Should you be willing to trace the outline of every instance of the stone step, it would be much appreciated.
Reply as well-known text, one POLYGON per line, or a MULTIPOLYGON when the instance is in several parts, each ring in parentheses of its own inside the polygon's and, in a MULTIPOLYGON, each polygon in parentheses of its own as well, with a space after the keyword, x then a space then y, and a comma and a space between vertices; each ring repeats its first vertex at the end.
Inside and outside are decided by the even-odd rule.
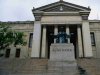
POLYGON ((100 71, 99 73, 100 70, 100 66, 99 68, 97 68, 97 64, 99 67, 100 63, 100 59, 95 59, 91 58, 93 59, 79 59, 78 62, 79 65, 86 70, 89 75, 100 75, 100 71), (99 71, 98 72, 98 70, 99 70, 99 71))
MULTIPOLYGON (((76 69, 75 71, 74 68, 66 66, 55 67, 54 64, 51 63, 51 65, 50 63, 48 68, 48 59, 2 59, 4 60, 0 61, 0 71, 3 71, 1 72, 0 73, 0 75, 2 74, 3 75, 8 75, 6 74, 13 75, 76 75, 74 74, 79 75, 79 73, 76 69)), ((78 63, 78 65, 82 67, 88 74, 89 75, 100 75, 100 59, 79 59, 77 63, 78 63)))
POLYGON ((75 71, 79 68, 75 67, 59 67, 52 66, 48 67, 48 71, 49 70, 61 71, 67 71, 65 72, 70 71, 75 71))
POLYGON ((32 73, 28 74, 9 74, 12 75, 79 75, 77 72, 76 74, 70 73, 66 72, 68 73, 61 73, 55 72, 53 73, 36 73, 32 74, 34 73, 30 74, 32 73))

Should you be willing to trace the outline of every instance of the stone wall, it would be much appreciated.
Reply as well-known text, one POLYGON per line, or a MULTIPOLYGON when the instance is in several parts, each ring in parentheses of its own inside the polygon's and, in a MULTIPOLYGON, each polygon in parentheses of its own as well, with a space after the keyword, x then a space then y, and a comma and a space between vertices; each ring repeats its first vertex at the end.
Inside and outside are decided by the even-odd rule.
POLYGON ((41 23, 44 24, 73 24, 80 23, 82 20, 83 19, 79 16, 43 16, 41 20, 41 23), (77 18, 77 19, 76 20, 76 18, 77 18))
MULTIPOLYGON (((29 43, 29 39, 30 33, 34 33, 33 32, 34 23, 32 21, 31 23, 29 22, 26 23, 26 21, 24 22, 19 23, 21 22, 15 22, 17 23, 13 22, 8 23, 10 22, 6 22, 11 25, 9 26, 13 27, 11 28, 15 30, 15 31, 19 31, 24 32, 25 36, 26 34, 25 38, 27 42, 27 45, 25 46, 20 47, 21 49, 20 59, 21 58, 23 58, 30 57, 31 53, 31 48, 28 47, 29 43)), ((89 22, 90 26, 90 32, 94 32, 95 38, 95 46, 92 46, 93 53, 93 57, 96 58, 100 58, 100 21, 96 20, 92 20, 89 22)), ((17 47, 15 47, 12 45, 11 44, 10 49, 11 47, 10 58, 15 58, 15 54, 16 50, 17 47)), ((45 17, 44 19, 46 19, 45 17)), ((42 19, 43 21, 43 18, 42 19)))
MULTIPOLYGON (((19 31, 24 33, 25 37, 24 38, 27 43, 25 46, 19 46, 15 47, 12 45, 9 46, 10 50, 11 49, 10 53, 10 57, 8 58, 15 58, 16 50, 18 48, 20 48, 20 57, 18 58, 25 58, 30 57, 31 52, 31 48, 29 48, 29 39, 30 33, 33 33, 33 29, 34 25, 33 23, 28 23, 22 22, 24 23, 19 23, 11 22, 13 23, 9 23, 9 24, 11 28, 12 29, 16 31, 19 31)), ((5 51, 6 51, 6 50, 5 49, 5 51)))
POLYGON ((95 58, 100 58, 100 21, 90 21, 90 32, 93 32, 95 37, 95 45, 93 47, 92 45, 93 55, 95 58))

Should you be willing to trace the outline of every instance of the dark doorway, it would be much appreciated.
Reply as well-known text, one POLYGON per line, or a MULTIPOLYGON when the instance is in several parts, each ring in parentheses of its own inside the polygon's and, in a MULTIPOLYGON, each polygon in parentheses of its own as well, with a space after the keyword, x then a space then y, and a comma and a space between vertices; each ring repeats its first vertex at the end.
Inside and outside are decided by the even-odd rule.
POLYGON ((75 51, 75 58, 77 58, 77 48, 76 50, 77 44, 77 26, 76 25, 72 25, 69 27, 70 29, 71 38, 70 36, 70 42, 73 43, 75 51))
POLYGON ((47 37, 48 41, 47 39, 48 43, 48 58, 50 58, 50 47, 51 43, 54 43, 54 36, 53 38, 54 32, 54 26, 47 26, 47 37))
POLYGON ((20 49, 18 49, 20 48, 16 49, 16 53, 15 57, 19 58, 20 56, 20 49))
POLYGON ((6 49, 6 52, 5 57, 8 58, 10 57, 10 49, 6 49))

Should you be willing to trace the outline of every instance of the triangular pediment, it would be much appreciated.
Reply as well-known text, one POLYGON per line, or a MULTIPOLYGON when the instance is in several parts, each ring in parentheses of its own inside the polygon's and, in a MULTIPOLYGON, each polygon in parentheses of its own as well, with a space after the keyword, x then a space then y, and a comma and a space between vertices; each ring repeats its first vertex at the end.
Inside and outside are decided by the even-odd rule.
POLYGON ((57 2, 43 6, 35 9, 33 9, 33 11, 37 11, 38 9, 38 11, 51 12, 61 12, 74 11, 90 11, 92 9, 81 6, 70 3, 62 1, 58 1, 60 2, 57 2))
POLYGON ((79 9, 75 9, 75 8, 63 5, 58 5, 53 7, 52 7, 48 9, 43 10, 43 11, 48 12, 52 11, 53 12, 65 11, 63 12, 71 11, 81 11, 79 9))

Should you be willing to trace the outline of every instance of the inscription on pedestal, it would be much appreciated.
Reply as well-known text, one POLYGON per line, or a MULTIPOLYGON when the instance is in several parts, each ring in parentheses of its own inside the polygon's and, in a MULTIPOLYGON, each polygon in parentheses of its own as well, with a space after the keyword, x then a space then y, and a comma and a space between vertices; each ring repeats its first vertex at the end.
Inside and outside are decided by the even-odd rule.
POLYGON ((73 44, 51 44, 50 49, 50 60, 55 61, 74 61, 75 59, 74 48, 73 44))
POLYGON ((55 52, 64 51, 73 51, 70 49, 60 49, 56 48, 52 50, 55 52))

